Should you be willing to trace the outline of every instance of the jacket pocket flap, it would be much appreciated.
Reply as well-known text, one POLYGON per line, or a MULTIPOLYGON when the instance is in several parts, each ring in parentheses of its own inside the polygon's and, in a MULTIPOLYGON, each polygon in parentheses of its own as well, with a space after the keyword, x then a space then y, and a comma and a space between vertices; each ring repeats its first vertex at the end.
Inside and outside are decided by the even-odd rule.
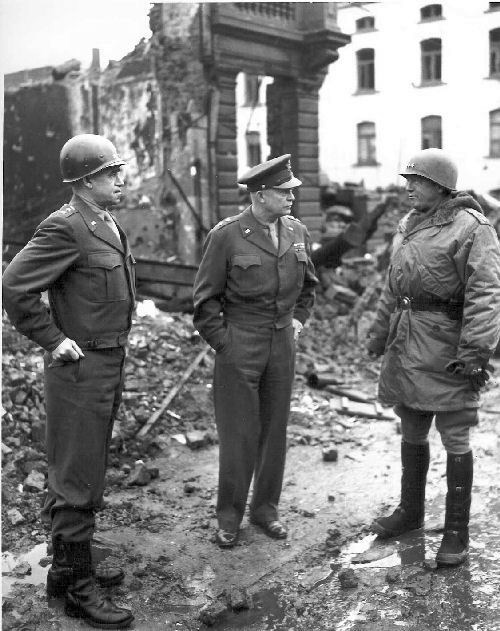
POLYGON ((306 252, 304 251, 300 251, 295 253, 298 260, 303 262, 307 263, 308 257, 306 252))
POLYGON ((119 254, 112 252, 97 252, 95 253, 88 254, 88 263, 89 267, 95 267, 108 269, 112 269, 122 265, 122 260, 119 254))
POLYGON ((232 264, 241 268, 246 269, 251 266, 256 265, 261 266, 261 257, 258 255, 234 255, 232 258, 232 264))

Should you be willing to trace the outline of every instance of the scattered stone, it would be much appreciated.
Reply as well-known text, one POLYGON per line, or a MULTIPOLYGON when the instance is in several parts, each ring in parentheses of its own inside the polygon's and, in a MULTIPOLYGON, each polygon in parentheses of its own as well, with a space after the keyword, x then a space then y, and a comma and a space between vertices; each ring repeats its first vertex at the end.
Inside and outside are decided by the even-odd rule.
POLYGON ((356 574, 352 568, 345 568, 338 573, 338 577, 342 588, 354 588, 358 587, 359 580, 356 574))
POLYGON ((335 495, 331 494, 328 494, 327 498, 329 502, 334 502, 336 498, 335 495))
POLYGON ((44 568, 51 564, 52 562, 52 558, 50 557, 42 557, 37 564, 44 568))
POLYGON ((202 622, 208 626, 212 626, 221 619, 221 618, 227 610, 226 605, 221 602, 217 600, 212 602, 205 604, 201 609, 198 616, 201 622, 202 622))
POLYGON ((21 406, 25 404, 28 398, 28 392, 22 388, 18 388, 12 392, 11 396, 12 400, 15 405, 21 406))
POLYGON ((18 509, 14 508, 7 511, 7 515, 9 520, 11 524, 15 526, 21 524, 25 522, 25 519, 18 509))
POLYGON ((194 493, 195 491, 199 490, 199 487, 191 482, 186 482, 184 485, 184 493, 189 495, 194 493))
POLYGON ((198 449, 204 447, 208 442, 206 432, 199 431, 197 430, 186 433, 186 442, 188 446, 192 449, 198 449))
POLYGON ((401 576, 401 568, 399 567, 393 567, 388 569, 386 573, 385 579, 388 583, 392 584, 396 583, 400 580, 401 576))
POLYGON ((397 551, 396 546, 376 546, 371 548, 364 552, 358 554, 352 557, 351 562, 358 564, 363 563, 367 563, 389 557, 397 551))
POLYGON ((245 588, 240 588, 235 586, 231 586, 228 596, 228 604, 232 610, 237 611, 251 608, 251 598, 245 588))
POLYGON ((34 420, 31 425, 31 438, 34 443, 41 444, 45 444, 45 430, 46 430, 44 422, 40 420, 34 420))
POLYGON ((151 480, 151 475, 148 469, 142 460, 136 461, 134 469, 131 472, 129 477, 127 481, 127 486, 146 486, 151 480))
POLYGON ((36 492, 43 491, 45 487, 45 475, 36 470, 32 470, 28 477, 24 481, 23 486, 26 491, 36 492))
POLYGON ((137 578, 133 578, 129 583, 128 588, 132 591, 139 591, 143 589, 143 583, 137 578))
POLYGON ((11 572, 11 574, 20 577, 31 575, 32 571, 31 565, 26 562, 22 562, 15 566, 11 572))
POLYGON ((323 449, 322 453, 323 461, 328 462, 337 462, 338 458, 338 451, 336 448, 332 447, 327 447, 323 449))
POLYGON ((8 455, 12 453, 12 449, 6 445, 2 442, 1 445, 1 452, 2 456, 8 455))

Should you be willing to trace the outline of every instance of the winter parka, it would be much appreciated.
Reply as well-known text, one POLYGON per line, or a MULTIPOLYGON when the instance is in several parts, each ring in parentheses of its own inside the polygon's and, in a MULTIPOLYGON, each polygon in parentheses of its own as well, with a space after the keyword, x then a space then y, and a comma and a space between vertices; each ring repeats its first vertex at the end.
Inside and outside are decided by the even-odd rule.
POLYGON ((497 346, 500 335, 500 244, 497 236, 475 199, 465 193, 454 193, 445 199, 433 213, 423 219, 414 209, 401 220, 394 238, 390 264, 374 322, 369 333, 370 341, 369 347, 384 350, 379 383, 379 399, 390 406, 400 402, 413 409, 432 411, 450 411, 479 407, 479 394, 473 390, 467 378, 460 374, 450 374, 445 367, 455 359, 465 363, 488 360, 497 346), (463 315, 454 318, 444 311, 400 309, 404 296, 423 303, 454 302, 463 307, 463 315))

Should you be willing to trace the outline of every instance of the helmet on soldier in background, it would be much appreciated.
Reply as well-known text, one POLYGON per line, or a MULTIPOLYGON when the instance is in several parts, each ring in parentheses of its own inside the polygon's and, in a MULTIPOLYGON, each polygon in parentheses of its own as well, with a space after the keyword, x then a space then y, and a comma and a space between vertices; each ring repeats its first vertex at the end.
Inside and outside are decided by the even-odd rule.
POLYGON ((419 175, 449 190, 455 190, 457 181, 458 171, 457 167, 453 160, 441 149, 434 148, 431 148, 420 151, 412 156, 408 162, 404 171, 400 173, 403 177, 411 175, 419 175))
POLYGON ((69 183, 74 182, 86 176, 89 176, 109 167, 125 165, 126 164, 119 156, 115 147, 112 142, 103 136, 91 134, 81 134, 73 137, 66 142, 62 148, 60 154, 60 167, 64 182, 69 183))

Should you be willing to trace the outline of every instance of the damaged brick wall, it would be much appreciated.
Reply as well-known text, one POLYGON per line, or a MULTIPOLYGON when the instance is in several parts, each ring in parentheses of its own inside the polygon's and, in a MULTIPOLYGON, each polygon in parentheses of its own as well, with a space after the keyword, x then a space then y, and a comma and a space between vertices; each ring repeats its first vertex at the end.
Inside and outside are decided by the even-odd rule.
POLYGON ((41 220, 67 200, 68 187, 62 183, 59 168, 59 152, 65 141, 86 123, 82 118, 84 85, 73 77, 62 81, 45 80, 40 83, 17 86, 13 85, 5 92, 4 112, 4 240, 25 242, 32 236, 34 228, 41 220))
POLYGON ((178 253, 184 263, 197 263, 199 259, 199 248, 204 232, 200 228, 200 221, 210 228, 214 222, 209 202, 208 179, 207 116, 206 112, 207 90, 203 67, 199 59, 199 35, 198 4, 165 3, 153 5, 150 12, 150 27, 153 34, 151 42, 155 74, 161 92, 163 135, 163 155, 166 191, 177 201, 177 211, 174 217, 176 229, 178 253))

